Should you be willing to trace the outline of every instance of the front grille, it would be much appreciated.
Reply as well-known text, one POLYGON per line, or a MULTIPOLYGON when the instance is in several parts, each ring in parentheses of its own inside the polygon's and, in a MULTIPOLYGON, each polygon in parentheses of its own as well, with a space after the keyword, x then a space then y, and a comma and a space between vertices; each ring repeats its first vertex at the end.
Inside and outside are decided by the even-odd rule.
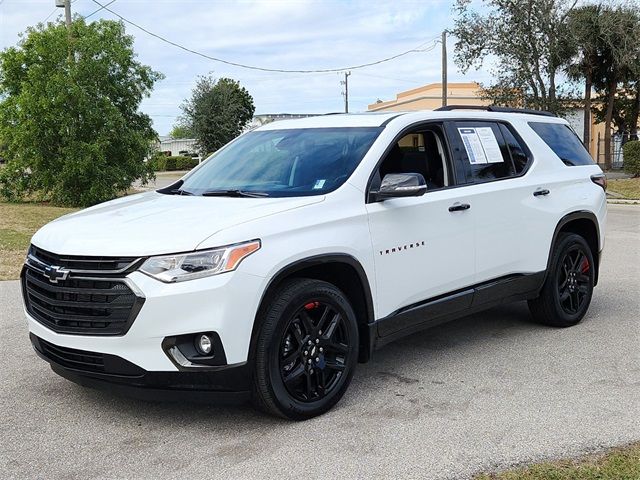
POLYGON ((138 258, 134 257, 95 257, 73 256, 66 255, 62 256, 51 253, 32 245, 29 250, 29 254, 48 265, 54 265, 71 270, 111 273, 121 272, 127 269, 137 262, 138 258))
POLYGON ((105 369, 104 354, 80 350, 54 345, 40 338, 38 342, 42 354, 53 361, 67 368, 91 372, 105 373, 105 369))
MULTIPOLYGON (((38 252, 31 248, 29 259, 25 266, 22 278, 25 303, 28 311, 36 320, 55 332, 71 334, 96 335, 123 335, 128 330, 145 300, 136 295, 129 286, 124 278, 113 278, 113 269, 105 270, 103 275, 76 273, 71 267, 66 278, 57 278, 54 283, 43 273, 47 266, 61 266, 62 261, 51 254, 46 257, 35 257, 38 252)), ((113 264, 127 264, 127 260, 110 259, 113 264)))

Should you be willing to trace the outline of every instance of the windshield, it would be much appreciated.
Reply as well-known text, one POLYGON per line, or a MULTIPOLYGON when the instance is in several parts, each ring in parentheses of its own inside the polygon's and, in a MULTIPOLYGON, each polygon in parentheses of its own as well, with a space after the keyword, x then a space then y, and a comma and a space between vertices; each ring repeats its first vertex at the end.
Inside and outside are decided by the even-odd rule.
POLYGON ((319 128, 255 131, 245 134, 214 155, 200 168, 185 178, 179 190, 187 194, 251 194, 249 196, 268 196, 273 197, 315 195, 328 193, 342 185, 355 169, 381 131, 381 127, 344 128, 319 128))

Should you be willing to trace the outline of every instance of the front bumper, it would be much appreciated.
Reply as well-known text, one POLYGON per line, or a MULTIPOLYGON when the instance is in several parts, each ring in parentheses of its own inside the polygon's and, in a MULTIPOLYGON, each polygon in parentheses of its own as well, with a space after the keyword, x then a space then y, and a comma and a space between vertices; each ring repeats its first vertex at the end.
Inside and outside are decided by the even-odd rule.
POLYGON ((208 368, 196 371, 147 371, 118 356, 71 349, 51 344, 31 333, 30 338, 35 351, 43 359, 48 362, 55 373, 82 386, 106 390, 145 400, 158 400, 179 401, 186 400, 225 403, 241 403, 249 399, 250 381, 250 372, 246 363, 208 368))
POLYGON ((144 303, 130 327, 124 335, 85 335, 54 332, 35 319, 25 310, 31 338, 36 352, 49 363, 56 373, 79 384, 119 391, 135 397, 152 398, 184 398, 184 393, 191 392, 190 398, 202 397, 208 399, 238 401, 246 398, 250 389, 248 360, 250 343, 254 320, 266 279, 239 271, 179 283, 165 284, 134 270, 126 278, 144 298, 144 303), (221 360, 206 365, 184 366, 169 355, 169 348, 175 339, 201 332, 212 332, 220 343, 221 360), (55 348, 79 351, 91 362, 94 357, 104 359, 104 371, 97 371, 90 366, 69 362, 55 355, 55 348), (54 350, 54 355, 42 347, 41 342, 51 345, 54 350))
POLYGON ((220 337, 227 365, 247 363, 250 342, 254 320, 266 279, 238 271, 228 273, 186 282, 165 284, 136 271, 126 276, 145 298, 144 304, 126 334, 119 336, 78 335, 55 332, 36 320, 25 310, 30 332, 50 343, 58 346, 117 356, 147 371, 180 371, 179 367, 169 357, 161 345, 166 338, 201 332, 214 332, 220 337))

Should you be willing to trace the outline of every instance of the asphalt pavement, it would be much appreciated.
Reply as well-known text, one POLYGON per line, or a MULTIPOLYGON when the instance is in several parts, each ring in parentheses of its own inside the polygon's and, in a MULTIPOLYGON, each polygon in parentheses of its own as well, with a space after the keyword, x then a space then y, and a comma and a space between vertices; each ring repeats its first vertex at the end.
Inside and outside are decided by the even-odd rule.
POLYGON ((300 424, 264 416, 247 407, 219 407, 185 403, 148 403, 80 387, 57 376, 31 350, 20 305, 18 282, 0 282, 0 344, 4 350, 0 386, 0 477, 13 479, 174 478, 268 478, 272 479, 331 478, 410 478, 451 479, 466 478, 475 473, 543 459, 572 456, 640 440, 640 206, 612 205, 600 280, 589 313, 578 327, 559 330, 533 324, 524 303, 501 307, 417 334, 389 345, 377 352, 372 362, 358 366, 351 388, 336 408, 324 416, 300 424))

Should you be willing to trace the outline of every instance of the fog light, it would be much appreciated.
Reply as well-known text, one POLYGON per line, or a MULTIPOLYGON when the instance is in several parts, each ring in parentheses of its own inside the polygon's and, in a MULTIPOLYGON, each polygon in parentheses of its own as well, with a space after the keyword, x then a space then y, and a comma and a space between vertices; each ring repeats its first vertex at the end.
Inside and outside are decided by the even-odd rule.
POLYGON ((196 347, 199 353, 203 355, 209 355, 212 351, 212 339, 208 335, 204 334, 199 334, 196 340, 196 347))

